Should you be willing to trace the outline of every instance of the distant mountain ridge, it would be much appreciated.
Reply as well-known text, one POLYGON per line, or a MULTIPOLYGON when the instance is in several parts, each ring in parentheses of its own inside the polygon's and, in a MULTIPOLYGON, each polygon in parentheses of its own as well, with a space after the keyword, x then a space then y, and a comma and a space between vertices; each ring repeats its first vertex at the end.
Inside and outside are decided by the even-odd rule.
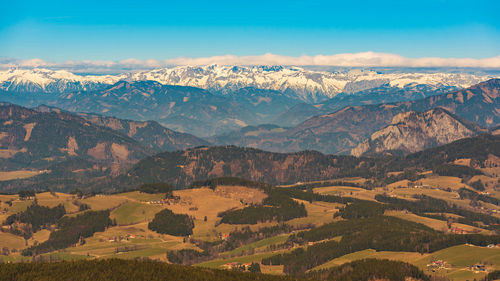
POLYGON ((426 85, 434 89, 450 87, 465 88, 493 77, 468 74, 444 73, 403 73, 399 72, 391 73, 380 73, 368 70, 348 70, 331 72, 305 69, 300 67, 280 66, 252 66, 222 65, 207 65, 205 66, 181 66, 115 75, 89 76, 78 75, 62 70, 32 69, 34 70, 15 69, 0 71, 0 89, 16 92, 25 92, 63 93, 71 91, 85 91, 102 89, 121 80, 131 81, 142 81, 151 80, 167 85, 189 86, 201 88, 216 93, 227 94, 248 87, 279 91, 292 98, 310 102, 316 102, 328 99, 342 92, 349 94, 380 87, 384 85, 397 88, 413 87, 417 85, 426 85))

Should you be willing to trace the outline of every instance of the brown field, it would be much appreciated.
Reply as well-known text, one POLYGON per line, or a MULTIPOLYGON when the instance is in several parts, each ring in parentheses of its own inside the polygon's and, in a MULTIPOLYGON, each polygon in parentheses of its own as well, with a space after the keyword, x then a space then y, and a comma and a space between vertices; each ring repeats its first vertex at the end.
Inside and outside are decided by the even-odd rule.
POLYGON ((87 204, 91 207, 92 210, 102 210, 114 208, 124 203, 128 200, 126 197, 118 195, 99 195, 84 199, 82 200, 78 200, 81 202, 87 204))
POLYGON ((429 255, 427 254, 422 254, 415 252, 403 252, 377 251, 370 249, 360 251, 345 255, 341 257, 332 260, 328 262, 314 268, 311 270, 316 270, 325 269, 341 265, 356 260, 367 258, 385 259, 402 261, 411 263, 426 257, 429 255))
POLYGON ((51 194, 50 192, 46 192, 42 193, 37 193, 36 196, 39 205, 44 206, 51 207, 51 208, 56 206, 60 204, 63 204, 65 208, 67 213, 71 213, 79 211, 78 210, 78 206, 77 206, 72 202, 76 200, 75 199, 74 196, 70 194, 60 193, 59 192, 51 194))
POLYGON ((154 232, 147 228, 147 222, 126 226, 117 226, 111 227, 102 232, 95 233, 93 237, 86 239, 86 244, 66 249, 67 252, 77 255, 85 255, 97 258, 125 258, 146 257, 166 261, 165 254, 167 250, 174 250, 187 248, 198 249, 190 243, 183 243, 183 238, 169 235, 165 235, 154 232), (137 246, 136 250, 129 252, 116 253, 117 248, 126 246, 137 246), (127 235, 133 235, 136 237, 127 239, 127 235), (110 238, 117 240, 110 242, 110 238))
POLYGON ((349 178, 340 178, 333 180, 327 180, 304 182, 298 182, 293 184, 283 185, 277 185, 280 187, 291 187, 304 184, 312 184, 329 182, 333 183, 338 182, 347 182, 351 183, 362 184, 366 182, 368 180, 367 179, 359 177, 351 177, 349 178))
MULTIPOLYGON (((187 214, 194 217, 195 226, 193 235, 195 238, 211 240, 217 237, 216 233, 220 230, 216 230, 215 225, 219 219, 217 216, 220 212, 235 208, 241 208, 246 206, 239 201, 257 202, 261 202, 266 195, 261 191, 245 187, 237 187, 237 192, 233 192, 227 193, 228 190, 225 186, 222 190, 216 189, 215 191, 208 188, 190 189, 174 191, 174 195, 182 197, 179 203, 167 205, 166 207, 176 213, 180 213, 187 214), (206 215, 207 221, 203 221, 206 215)), ((230 229, 224 229, 224 231, 230 231, 238 226, 231 226, 230 229)))
POLYGON ((411 183, 409 180, 400 180, 402 181, 398 181, 387 185, 387 188, 404 188, 408 187, 408 184, 411 183))
POLYGON ((20 152, 25 152, 27 151, 26 148, 24 148, 19 150, 13 149, 0 149, 0 158, 10 158, 14 156, 16 154, 20 152))
POLYGON ((15 235, 10 233, 4 232, 0 232, 0 249, 1 249, 5 247, 11 250, 14 249, 21 249, 25 248, 25 241, 23 237, 15 235))
POLYGON ((417 184, 422 185, 428 185, 432 187, 439 188, 449 188, 453 190, 457 190, 463 187, 468 187, 460 181, 462 181, 459 177, 439 176, 434 175, 426 178, 423 178, 416 181, 417 184))
POLYGON ((423 224, 427 226, 436 230, 446 232, 448 228, 447 226, 447 222, 435 219, 419 216, 412 213, 401 211, 394 211, 390 210, 392 211, 387 211, 386 210, 385 215, 392 216, 402 219, 406 220, 423 224))
POLYGON ((297 201, 305 205, 308 215, 307 217, 293 219, 287 222, 289 224, 298 226, 302 225, 311 224, 318 226, 335 221, 334 220, 333 215, 337 212, 340 207, 344 206, 343 204, 335 203, 331 203, 316 201, 310 203, 307 201, 295 199, 297 201))
POLYGON ((29 239, 28 244, 29 242, 30 246, 34 244, 36 240, 39 244, 40 243, 47 241, 49 237, 50 233, 50 231, 46 229, 42 229, 33 234, 33 237, 29 239))
POLYGON ((356 187, 340 186, 331 186, 327 187, 322 187, 312 189, 316 193, 330 195, 336 195, 350 197, 355 197, 360 199, 369 200, 375 200, 374 198, 376 194, 381 193, 381 191, 377 191, 377 189, 372 190, 368 190, 356 187))
POLYGON ((18 179, 23 179, 32 177, 49 172, 46 170, 35 171, 25 170, 16 170, 18 171, 14 171, 0 172, 0 181, 6 181, 18 179))
POLYGON ((469 183, 477 181, 481 181, 484 185, 486 190, 491 191, 495 189, 495 187, 500 187, 499 181, 498 183, 499 178, 495 177, 492 177, 484 175, 476 175, 469 180, 469 183))

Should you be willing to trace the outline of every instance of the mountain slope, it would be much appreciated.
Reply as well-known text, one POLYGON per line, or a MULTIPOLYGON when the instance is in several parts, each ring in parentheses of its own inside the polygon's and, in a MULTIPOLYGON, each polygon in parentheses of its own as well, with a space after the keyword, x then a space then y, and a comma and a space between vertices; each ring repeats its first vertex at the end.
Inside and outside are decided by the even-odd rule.
POLYGON ((217 96, 199 88, 163 85, 157 82, 145 81, 130 83, 121 81, 104 90, 64 94, 61 98, 54 101, 57 106, 73 112, 85 112, 143 121, 148 120, 154 120, 171 129, 182 132, 194 133, 199 136, 213 135, 217 132, 241 127, 246 125, 245 121, 250 122, 255 120, 254 115, 238 104, 224 97, 217 96))
POLYGON ((434 108, 441 107, 461 118, 487 128, 500 124, 500 79, 493 79, 460 91, 428 97, 420 100, 375 105, 357 106, 350 106, 330 114, 320 115, 309 119, 283 133, 268 135, 256 141, 255 147, 275 151, 298 151, 308 149, 312 149, 327 153, 349 153, 351 149, 355 147, 376 131, 381 129, 390 124, 392 120, 397 114, 410 111, 423 112, 434 108))
MULTIPOLYGON (((107 127, 119 133, 134 139, 143 145, 157 151, 169 151, 182 150, 193 147, 209 145, 209 142, 189 134, 177 132, 164 127, 154 121, 140 121, 126 120, 94 114, 82 113, 73 113, 98 126, 107 127)), ((39 106, 35 110, 42 112, 60 111, 59 109, 46 106, 39 106)))
POLYGON ((413 153, 424 149, 449 143, 459 139, 470 137, 487 132, 478 126, 466 121, 459 120, 452 114, 445 110, 440 108, 436 108, 425 112, 419 113, 412 111, 401 113, 395 116, 390 125, 372 134, 370 138, 359 145, 351 151, 351 155, 358 156, 370 154, 389 153, 413 153))
POLYGON ((272 184, 283 183, 294 183, 298 181, 306 181, 339 177, 345 171, 358 167, 361 171, 365 166, 360 159, 350 156, 341 156, 325 155, 312 151, 306 151, 295 153, 282 154, 249 148, 241 148, 233 146, 220 146, 216 147, 207 147, 190 149, 185 151, 168 152, 159 154, 143 159, 127 172, 116 179, 113 183, 108 185, 122 188, 150 182, 168 182, 177 187, 185 187, 194 181, 214 177, 233 176, 272 184))
POLYGON ((459 87, 449 86, 436 87, 431 85, 420 85, 410 84, 403 87, 392 86, 388 83, 379 87, 366 89, 358 92, 346 94, 342 93, 332 98, 316 104, 301 104, 293 107, 287 111, 281 113, 273 122, 274 123, 283 126, 295 126, 306 120, 315 116, 334 112, 349 106, 358 106, 411 101, 421 99, 431 96, 447 93, 457 90, 459 87))
POLYGON ((109 182, 104 183, 106 188, 121 189, 137 186, 144 183, 159 182, 167 182, 177 187, 182 188, 189 186, 194 181, 217 177, 237 177, 274 184, 286 184, 358 176, 369 178, 385 177, 388 172, 405 170, 406 168, 428 170, 443 164, 454 163, 456 159, 469 158, 474 165, 483 166, 488 160, 491 154, 498 158, 500 154, 500 137, 486 134, 474 137, 461 139, 445 145, 429 149, 402 157, 393 156, 381 158, 374 158, 346 156, 325 155, 315 151, 304 151, 293 153, 277 153, 256 149, 231 146, 205 147, 190 149, 183 151, 161 153, 144 159, 136 163, 131 169, 109 182))
POLYGON ((53 163, 64 161, 71 158, 79 158, 108 163, 113 163, 119 166, 128 165, 154 152, 154 150, 143 146, 138 142, 111 129, 95 125, 78 116, 63 112, 42 112, 10 104, 0 103, 0 150, 2 154, 0 165, 3 169, 11 169, 31 167, 45 167, 53 163))

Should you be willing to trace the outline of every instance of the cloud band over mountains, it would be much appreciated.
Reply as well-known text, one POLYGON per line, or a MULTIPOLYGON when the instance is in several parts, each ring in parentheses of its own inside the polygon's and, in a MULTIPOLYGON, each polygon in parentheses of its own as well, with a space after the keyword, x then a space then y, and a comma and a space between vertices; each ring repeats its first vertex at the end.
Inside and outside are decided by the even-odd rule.
POLYGON ((33 59, 25 60, 6 58, 0 59, 0 68, 4 69, 16 67, 25 68, 36 68, 67 69, 75 71, 81 70, 104 71, 123 70, 148 69, 180 65, 192 65, 192 66, 213 64, 230 65, 282 65, 305 66, 328 66, 351 67, 461 67, 488 68, 500 68, 500 55, 495 57, 479 59, 469 58, 440 58, 436 57, 420 58, 408 58, 395 54, 387 53, 365 52, 359 53, 348 53, 329 55, 303 56, 297 57, 277 55, 269 53, 257 56, 241 56, 229 55, 195 58, 180 57, 172 59, 159 60, 149 59, 151 60, 128 59, 117 61, 95 61, 91 60, 56 62, 50 62, 40 59, 33 59))

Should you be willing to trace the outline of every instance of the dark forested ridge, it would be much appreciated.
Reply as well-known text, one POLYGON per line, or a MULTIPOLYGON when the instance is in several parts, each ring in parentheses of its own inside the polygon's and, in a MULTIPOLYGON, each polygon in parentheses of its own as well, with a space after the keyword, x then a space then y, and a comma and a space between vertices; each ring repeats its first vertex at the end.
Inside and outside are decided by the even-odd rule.
POLYGON ((247 280, 264 281, 283 281, 302 280, 296 278, 288 277, 220 270, 174 265, 158 262, 150 261, 128 260, 108 259, 110 260, 99 260, 67 262, 47 263, 28 263, 0 264, 0 275, 2 280, 33 281, 31 280, 46 281, 52 280, 71 281, 75 280, 82 281, 106 281, 110 280, 119 281, 127 281, 131 280, 138 281, 154 281, 158 280, 177 281, 217 281, 221 280, 230 281, 243 281, 247 280))
POLYGON ((361 260, 356 260, 331 269, 319 271, 314 271, 306 275, 309 277, 325 280, 338 281, 349 281, 388 280, 392 281, 419 280, 431 281, 431 278, 425 274, 420 269, 413 265, 404 262, 375 259, 365 259, 361 260))
POLYGON ((276 153, 250 148, 243 148, 232 146, 206 147, 191 149, 185 151, 167 152, 148 157, 137 163, 133 168, 110 183, 111 186, 120 187, 153 182, 168 182, 179 188, 187 187, 194 182, 216 177, 237 177, 274 184, 282 184, 322 180, 354 176, 382 178, 386 177, 387 172, 407 169, 436 169, 438 174, 460 176, 468 176, 482 173, 471 167, 449 165, 449 163, 462 158, 470 158, 475 167, 484 166, 484 161, 491 155, 500 156, 500 136, 484 134, 476 137, 459 140, 445 145, 402 157, 368 158, 359 158, 351 156, 343 156, 325 155, 315 151, 305 151, 294 153, 276 153))

